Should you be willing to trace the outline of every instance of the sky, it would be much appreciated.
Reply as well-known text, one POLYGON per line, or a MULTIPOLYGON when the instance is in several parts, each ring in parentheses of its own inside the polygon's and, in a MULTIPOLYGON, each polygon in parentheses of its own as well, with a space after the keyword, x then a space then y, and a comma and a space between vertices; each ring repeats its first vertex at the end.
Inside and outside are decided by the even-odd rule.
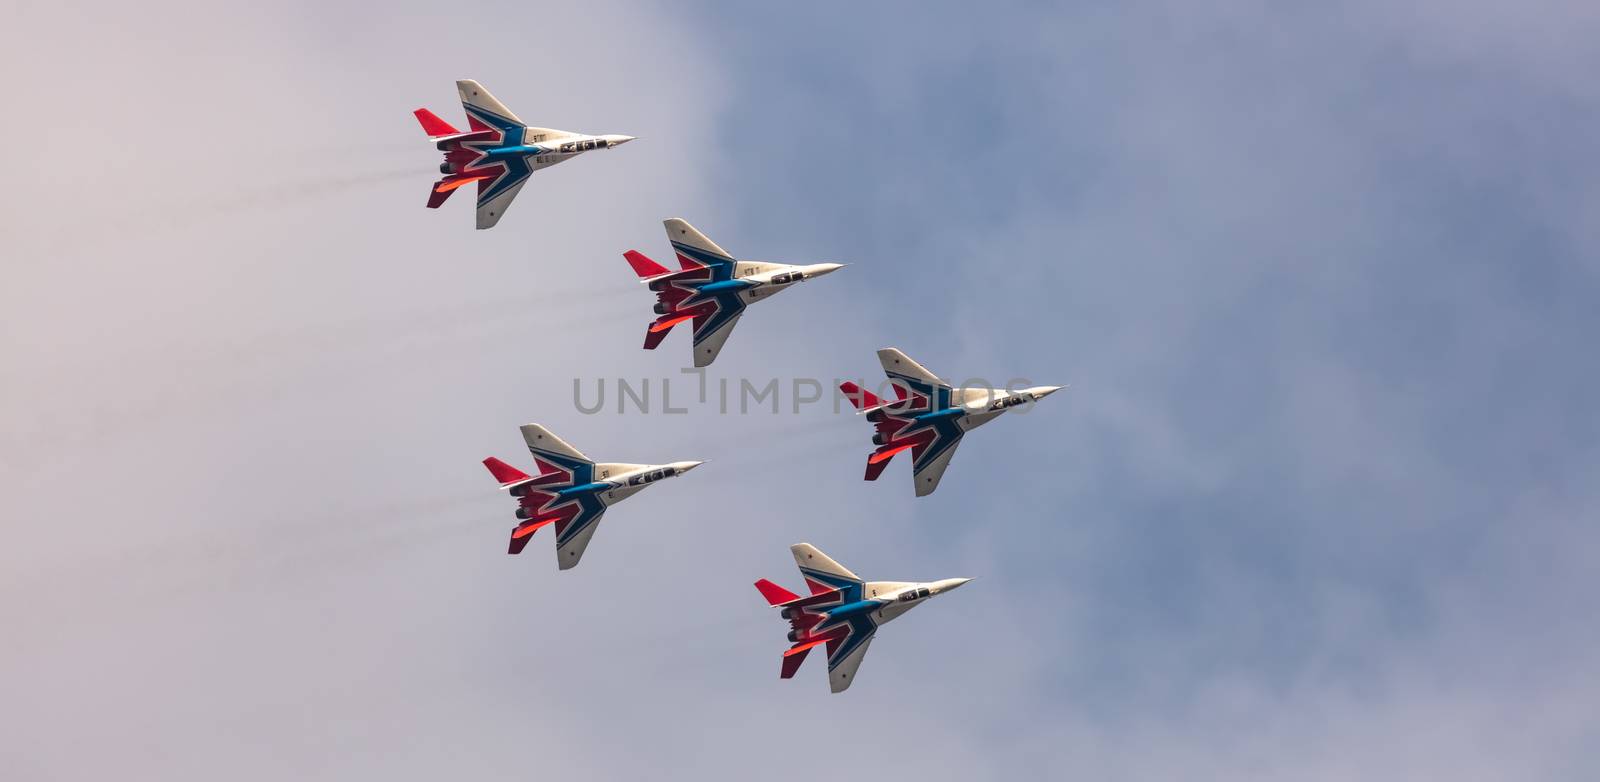
POLYGON ((1580 2, 1111 3, 631 4, 448 3, 21 3, 0 10, 11 186, 0 193, 0 405, 0 623, 0 765, 11 779, 816 779, 1304 779, 1592 780, 1600 771, 1600 512, 1600 147, 1600 7, 1580 2), (694 389, 684 336, 639 350, 650 307, 620 253, 668 254, 659 220, 682 216, 740 258, 850 266, 751 310, 708 375, 713 379, 876 378, 876 348, 897 346, 939 374, 1070 386, 1024 416, 1006 416, 964 441, 937 494, 917 499, 899 462, 874 484, 860 480, 871 428, 825 404, 773 413, 580 413, 573 384, 671 379, 675 402, 694 389), (537 174, 496 229, 475 232, 467 203, 423 209, 438 157, 408 113, 422 105, 455 122, 455 78, 477 78, 529 123, 641 139, 537 174), (748 584, 761 576, 799 586, 786 545, 811 542, 870 580, 977 579, 883 629, 849 692, 832 696, 816 659, 789 682, 776 678, 785 627, 748 584), (578 569, 557 571, 548 538, 506 557, 512 507, 477 463, 488 454, 519 461, 521 423, 540 422, 600 461, 710 463, 612 509, 578 569))

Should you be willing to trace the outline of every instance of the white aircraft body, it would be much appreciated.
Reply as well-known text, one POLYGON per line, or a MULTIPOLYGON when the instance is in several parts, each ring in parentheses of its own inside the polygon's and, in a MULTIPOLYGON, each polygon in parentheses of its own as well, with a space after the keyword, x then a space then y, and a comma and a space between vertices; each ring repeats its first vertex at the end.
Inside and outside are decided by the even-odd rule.
POLYGON ((534 171, 552 166, 591 150, 612 148, 635 139, 625 135, 592 135, 526 125, 475 80, 459 80, 457 86, 470 128, 463 133, 424 108, 414 111, 423 128, 446 158, 439 168, 444 177, 434 184, 426 206, 436 209, 460 186, 477 183, 477 229, 494 227, 534 171))
POLYGON ((672 218, 663 221, 681 270, 673 271, 633 249, 623 255, 638 276, 658 297, 653 311, 659 316, 648 326, 643 348, 655 349, 678 323, 693 320, 693 362, 696 367, 707 367, 714 361, 748 305, 785 290, 802 281, 826 275, 844 266, 837 263, 794 265, 736 259, 682 219, 672 218))
POLYGON ((559 568, 565 570, 578 564, 606 508, 661 480, 682 475, 704 462, 686 461, 663 464, 596 463, 539 424, 526 424, 520 430, 540 472, 531 476, 492 456, 483 462, 504 489, 520 502, 515 515, 519 522, 511 533, 508 554, 519 554, 539 528, 553 524, 556 531, 556 544, 559 568))
POLYGON ((869 457, 864 480, 876 480, 895 454, 912 449, 915 494, 921 498, 935 491, 963 435, 1019 406, 1029 405, 1059 390, 1061 386, 1040 386, 1023 389, 954 388, 895 348, 879 349, 879 360, 898 398, 888 402, 851 382, 841 383, 840 389, 877 429, 871 441, 878 447, 869 457))
POLYGON ((960 587, 972 579, 952 578, 929 582, 865 581, 808 543, 796 543, 790 549, 811 594, 803 598, 764 578, 754 584, 771 606, 781 608, 781 616, 792 625, 788 638, 794 645, 784 653, 779 678, 791 678, 812 648, 826 643, 831 691, 838 694, 850 686, 877 628, 932 598, 960 587))

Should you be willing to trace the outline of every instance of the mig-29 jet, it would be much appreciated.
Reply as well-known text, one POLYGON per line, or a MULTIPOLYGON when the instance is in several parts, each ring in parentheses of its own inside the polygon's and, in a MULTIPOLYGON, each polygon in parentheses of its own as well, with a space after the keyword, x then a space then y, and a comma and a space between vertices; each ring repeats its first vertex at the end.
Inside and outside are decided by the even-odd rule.
POLYGON ((971 580, 963 577, 922 583, 904 582, 866 582, 808 543, 792 544, 791 551, 811 594, 803 598, 768 580, 760 579, 754 584, 771 606, 781 608, 781 617, 791 623, 788 638, 794 645, 783 654, 780 678, 791 679, 813 647, 826 643, 831 691, 837 693, 849 687, 878 627, 936 596, 952 590, 971 580))
POLYGON ((802 281, 831 273, 844 265, 836 263, 791 265, 737 260, 684 220, 673 218, 663 221, 681 270, 672 271, 634 249, 623 255, 643 283, 658 295, 654 310, 658 316, 648 327, 643 348, 655 349, 676 324, 693 320, 693 366, 708 367, 715 359, 747 306, 784 290, 802 281))
POLYGON ((477 182, 477 229, 493 228, 533 172, 565 161, 587 151, 615 147, 635 139, 625 135, 591 135, 526 125, 475 80, 459 80, 457 86, 469 124, 468 132, 459 131, 424 107, 413 112, 444 158, 438 169, 445 176, 433 185, 426 207, 437 208, 459 187, 477 182))
POLYGON ((528 424, 521 427, 522 434, 539 470, 539 475, 531 476, 494 457, 485 458, 484 463, 503 489, 518 499, 517 525, 511 533, 508 554, 519 554, 537 530, 552 523, 555 527, 559 569, 570 569, 578 563, 606 509, 657 481, 682 475, 704 462, 686 461, 657 465, 617 463, 596 463, 539 424, 528 424))
POLYGON ((912 452, 915 493, 918 498, 933 493, 964 434, 1021 405, 1029 405, 1062 388, 1056 385, 1013 390, 997 390, 988 388, 956 389, 893 347, 878 350, 880 362, 898 399, 886 402, 852 382, 841 383, 840 389, 877 429, 871 440, 878 447, 868 458, 864 480, 875 481, 895 455, 909 448, 912 452))

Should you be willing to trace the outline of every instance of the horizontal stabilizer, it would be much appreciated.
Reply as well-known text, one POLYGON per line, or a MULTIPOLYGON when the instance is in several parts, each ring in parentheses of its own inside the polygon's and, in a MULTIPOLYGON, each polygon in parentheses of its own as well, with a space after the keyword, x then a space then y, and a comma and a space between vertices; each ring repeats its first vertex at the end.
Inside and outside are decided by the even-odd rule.
POLYGON ((881 399, 871 392, 852 382, 847 381, 840 384, 840 389, 858 410, 865 410, 881 406, 883 403, 881 399))
POLYGON ((669 332, 668 330, 658 330, 652 327, 647 330, 643 349, 652 350, 659 346, 665 339, 669 332))
POLYGON ((454 192, 455 188, 446 187, 448 180, 442 179, 431 188, 426 207, 431 209, 440 207, 450 196, 454 192))
POLYGON ((543 519, 524 522, 513 530, 509 544, 508 553, 513 555, 518 554, 525 548, 528 542, 539 529, 557 521, 559 517, 548 517, 543 519))
POLYGON ((508 555, 516 555, 521 553, 532 539, 531 531, 525 534, 518 534, 523 529, 520 527, 514 531, 509 541, 508 550, 508 555))
POLYGON ((495 457, 488 457, 482 462, 501 485, 506 486, 531 479, 529 475, 495 457))
POLYGON ((636 250, 629 250, 623 255, 638 276, 644 279, 670 273, 670 270, 636 250))
POLYGON ((652 323, 649 328, 650 332, 662 333, 670 331, 673 327, 680 323, 699 317, 699 312, 695 311, 687 314, 675 313, 671 313, 662 316, 652 323))
POLYGON ((458 130, 426 108, 418 108, 414 113, 419 122, 428 136, 435 137, 459 134, 458 130))
POLYGON ((449 180, 445 179, 441 179, 431 188, 428 200, 426 206, 431 209, 440 207, 449 197, 454 192, 455 188, 446 186, 449 180))
POLYGON ((864 476, 864 480, 869 481, 873 481, 877 480, 887 467, 891 458, 877 459, 869 457, 864 476))
POLYGON ((755 582, 755 586, 771 606, 779 606, 802 599, 800 597, 771 581, 763 578, 755 582))
POLYGON ((551 458, 552 461, 575 460, 579 462, 592 463, 587 457, 544 427, 536 424, 526 424, 520 428, 530 452, 537 458, 551 458))
POLYGON ((785 679, 792 678, 800 667, 810 650, 814 647, 825 642, 825 638, 800 644, 786 651, 783 656, 780 678, 785 679))

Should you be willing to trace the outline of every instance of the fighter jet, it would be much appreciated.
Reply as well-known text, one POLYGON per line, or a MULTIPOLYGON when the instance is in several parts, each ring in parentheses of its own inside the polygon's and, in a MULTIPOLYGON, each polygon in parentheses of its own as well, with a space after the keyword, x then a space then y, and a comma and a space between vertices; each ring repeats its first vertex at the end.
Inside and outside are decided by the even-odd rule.
POLYGON ((868 458, 864 480, 876 481, 894 455, 911 448, 915 494, 920 497, 933 493, 964 434, 1019 406, 1031 404, 1062 388, 1058 386, 1040 386, 1017 390, 955 389, 895 348, 879 349, 878 357, 898 399, 888 403, 852 382, 841 383, 840 389, 877 429, 871 441, 878 447, 868 458))
POLYGON ((760 579, 754 584, 771 606, 781 608, 781 617, 792 626, 787 638, 795 644, 783 654, 780 678, 791 679, 813 647, 826 643, 831 691, 838 694, 850 686, 877 628, 934 596, 949 592, 971 580, 963 577, 922 583, 900 582, 866 582, 808 543, 793 544, 790 549, 811 593, 803 598, 768 580, 760 579))
POLYGON ((456 81, 470 129, 462 133, 424 107, 414 112, 426 133, 445 157, 438 170, 445 176, 433 185, 426 207, 437 208, 459 187, 477 182, 477 229, 491 228, 499 221, 532 172, 559 163, 591 150, 613 148, 635 139, 625 135, 591 135, 526 125, 475 80, 456 81))
POLYGON ((747 306, 801 282, 830 273, 844 266, 837 263, 794 265, 737 260, 681 218, 673 218, 663 221, 681 269, 672 271, 634 249, 623 254, 637 275, 658 297, 653 311, 659 316, 648 327, 643 348, 655 349, 677 323, 693 320, 693 362, 696 367, 708 367, 715 359, 747 306))
POLYGON ((520 554, 537 530, 554 523, 559 568, 563 570, 576 566, 607 508, 657 481, 682 475, 703 463, 699 461, 684 461, 658 465, 618 463, 596 463, 539 424, 528 424, 521 427, 522 434, 540 472, 538 476, 531 476, 494 457, 485 458, 484 464, 500 483, 500 488, 518 499, 519 506, 515 513, 518 523, 511 533, 508 554, 520 554))

